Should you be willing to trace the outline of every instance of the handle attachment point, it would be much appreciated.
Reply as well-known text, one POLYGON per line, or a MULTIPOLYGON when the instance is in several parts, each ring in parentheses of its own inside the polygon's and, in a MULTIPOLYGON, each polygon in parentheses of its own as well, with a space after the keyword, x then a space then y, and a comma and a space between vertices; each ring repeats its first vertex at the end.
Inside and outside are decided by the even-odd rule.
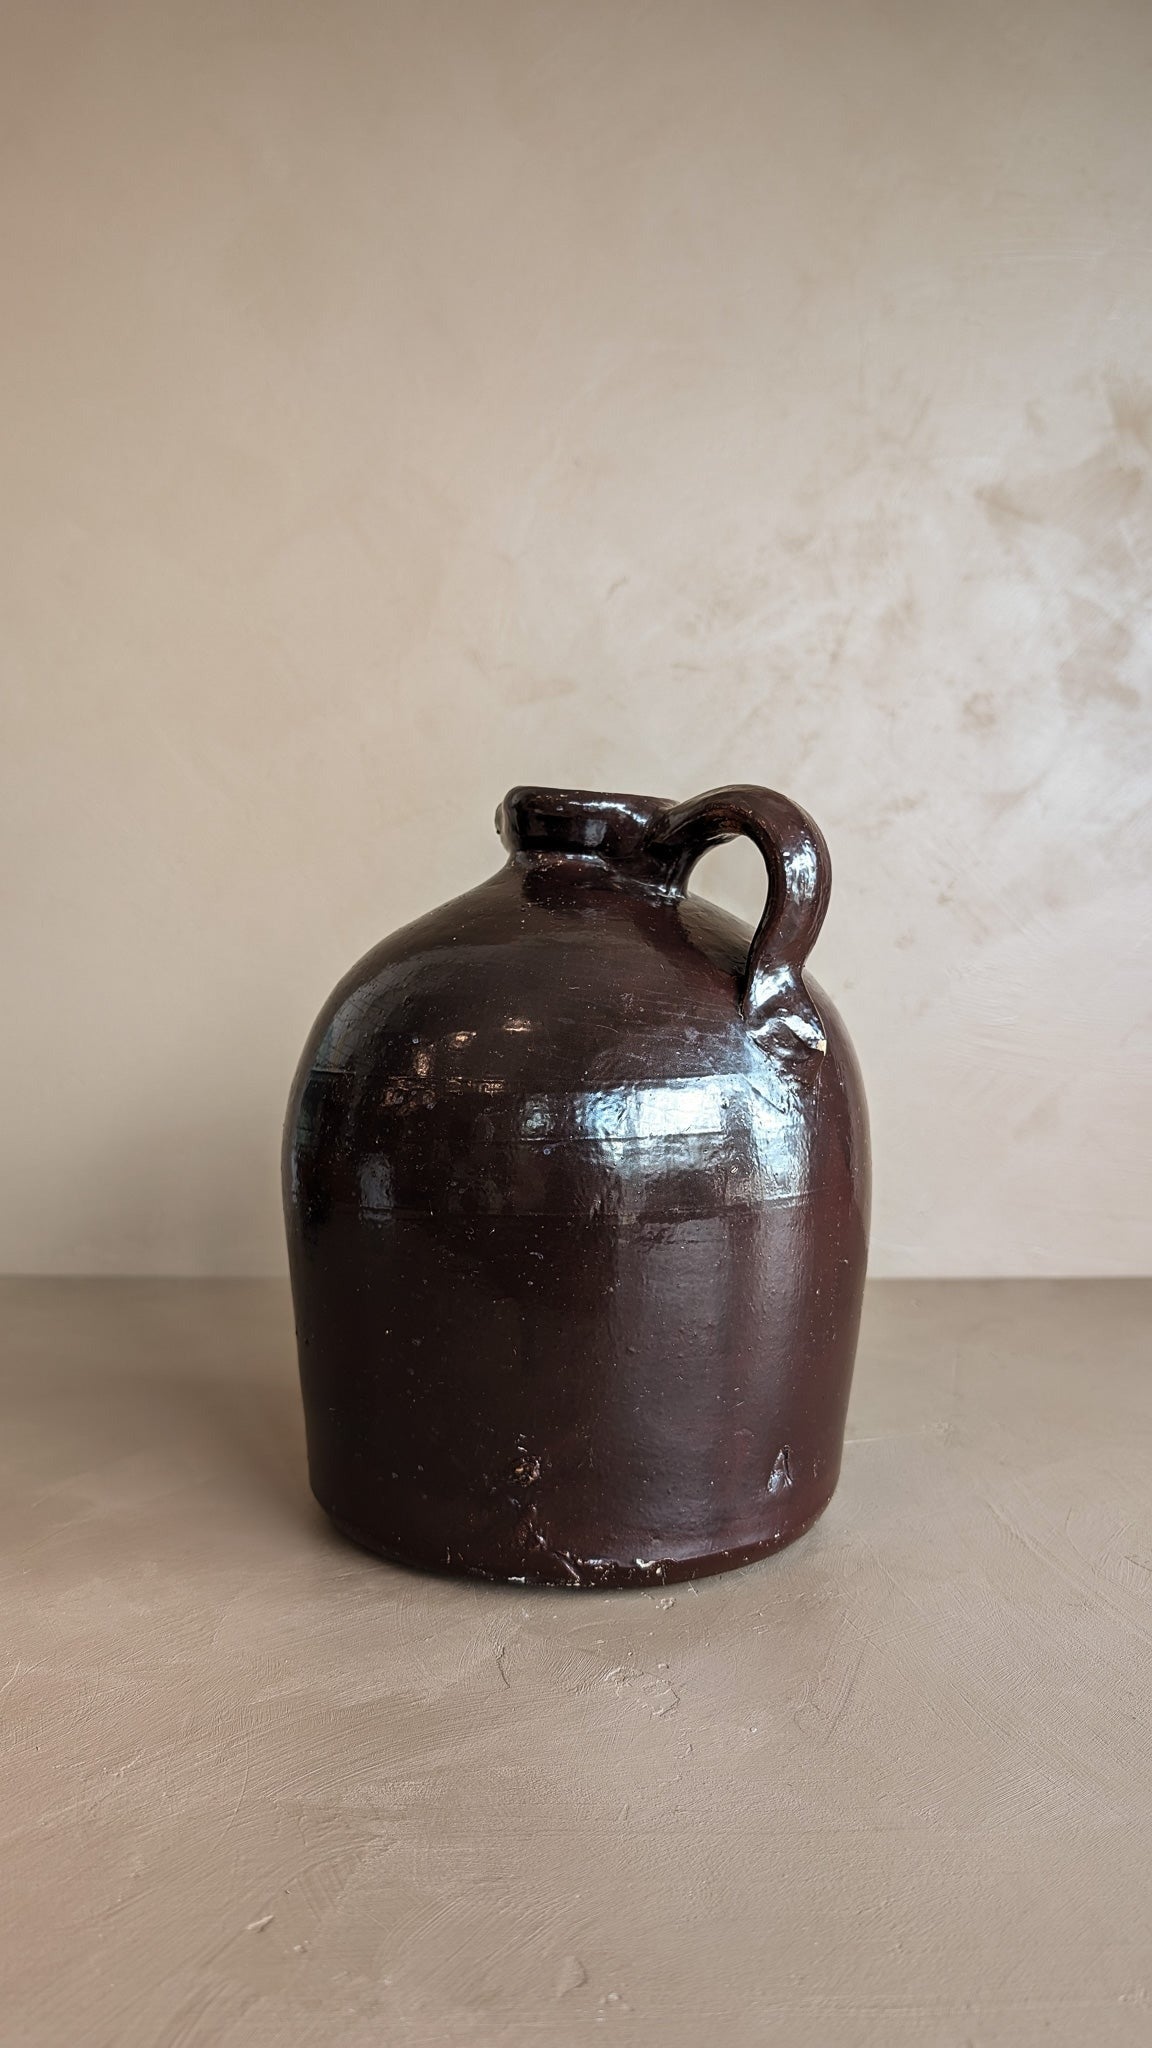
POLYGON ((779 793, 752 785, 719 788, 666 810, 648 831, 649 844, 674 858, 673 886, 683 887, 692 868, 707 851, 739 835, 748 836, 764 856, 769 894, 751 945, 739 992, 740 1009, 747 1027, 764 1049, 793 1062, 822 1057, 828 1045, 824 1024, 803 980, 804 963, 821 929, 830 893, 830 862, 826 844, 815 822, 797 805, 779 793))

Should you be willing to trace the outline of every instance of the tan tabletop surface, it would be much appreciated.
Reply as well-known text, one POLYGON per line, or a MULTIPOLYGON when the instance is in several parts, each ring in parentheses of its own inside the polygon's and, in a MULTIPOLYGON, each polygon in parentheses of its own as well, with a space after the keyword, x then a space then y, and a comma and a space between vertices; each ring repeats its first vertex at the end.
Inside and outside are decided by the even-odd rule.
POLYGON ((3 1284, 2 1905, 0 2040, 4 2048, 277 2048, 626 2043, 711 2048, 1152 2043, 1152 1282, 879 1284, 871 1289, 840 1491, 822 1525, 776 1560, 669 1592, 540 1594, 415 1576, 373 1561, 333 1535, 306 1493, 287 1292, 272 1282, 11 1282, 3 1284))

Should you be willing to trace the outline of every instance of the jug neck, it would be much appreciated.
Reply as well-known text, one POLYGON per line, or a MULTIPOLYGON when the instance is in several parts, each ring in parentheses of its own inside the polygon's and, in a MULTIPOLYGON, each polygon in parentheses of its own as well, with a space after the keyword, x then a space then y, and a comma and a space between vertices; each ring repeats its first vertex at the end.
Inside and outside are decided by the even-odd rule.
POLYGON ((668 801, 644 796, 521 786, 510 791, 496 813, 496 828, 511 856, 531 862, 577 862, 591 870, 602 869, 610 882, 629 881, 666 890, 676 885, 677 857, 653 843, 653 832, 670 808, 668 801))

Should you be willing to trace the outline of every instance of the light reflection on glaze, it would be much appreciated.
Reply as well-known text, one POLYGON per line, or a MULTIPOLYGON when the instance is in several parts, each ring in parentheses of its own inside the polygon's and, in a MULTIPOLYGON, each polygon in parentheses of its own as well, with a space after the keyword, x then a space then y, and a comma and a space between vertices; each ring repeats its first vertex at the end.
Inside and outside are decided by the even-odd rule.
POLYGON ((739 1200, 777 1199, 782 1192, 799 1197, 806 1190, 810 1151, 806 1103, 797 1087, 779 1076, 772 1087, 739 1073, 698 1077, 564 1096, 528 1097, 522 1107, 519 1135, 523 1143, 556 1146, 576 1144, 595 1147, 602 1169, 640 1191, 679 1164, 683 1145, 712 1139, 712 1170, 725 1168, 740 1182, 739 1200))

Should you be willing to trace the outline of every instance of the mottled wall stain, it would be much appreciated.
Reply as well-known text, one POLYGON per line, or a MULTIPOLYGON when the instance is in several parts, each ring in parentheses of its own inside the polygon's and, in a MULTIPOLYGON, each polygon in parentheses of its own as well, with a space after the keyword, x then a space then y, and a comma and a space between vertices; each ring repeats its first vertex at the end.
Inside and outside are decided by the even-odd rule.
POLYGON ((1090 545, 1099 539, 1105 526, 1134 509, 1145 481, 1142 470, 1117 462, 1110 446, 1066 469, 1022 477, 1012 482, 981 487, 978 496, 992 513, 1027 523, 1060 527, 1090 545))
POLYGON ((996 700, 990 691, 981 690, 973 692, 966 697, 961 708, 961 723, 965 730, 978 733, 994 731, 997 724, 996 700))

